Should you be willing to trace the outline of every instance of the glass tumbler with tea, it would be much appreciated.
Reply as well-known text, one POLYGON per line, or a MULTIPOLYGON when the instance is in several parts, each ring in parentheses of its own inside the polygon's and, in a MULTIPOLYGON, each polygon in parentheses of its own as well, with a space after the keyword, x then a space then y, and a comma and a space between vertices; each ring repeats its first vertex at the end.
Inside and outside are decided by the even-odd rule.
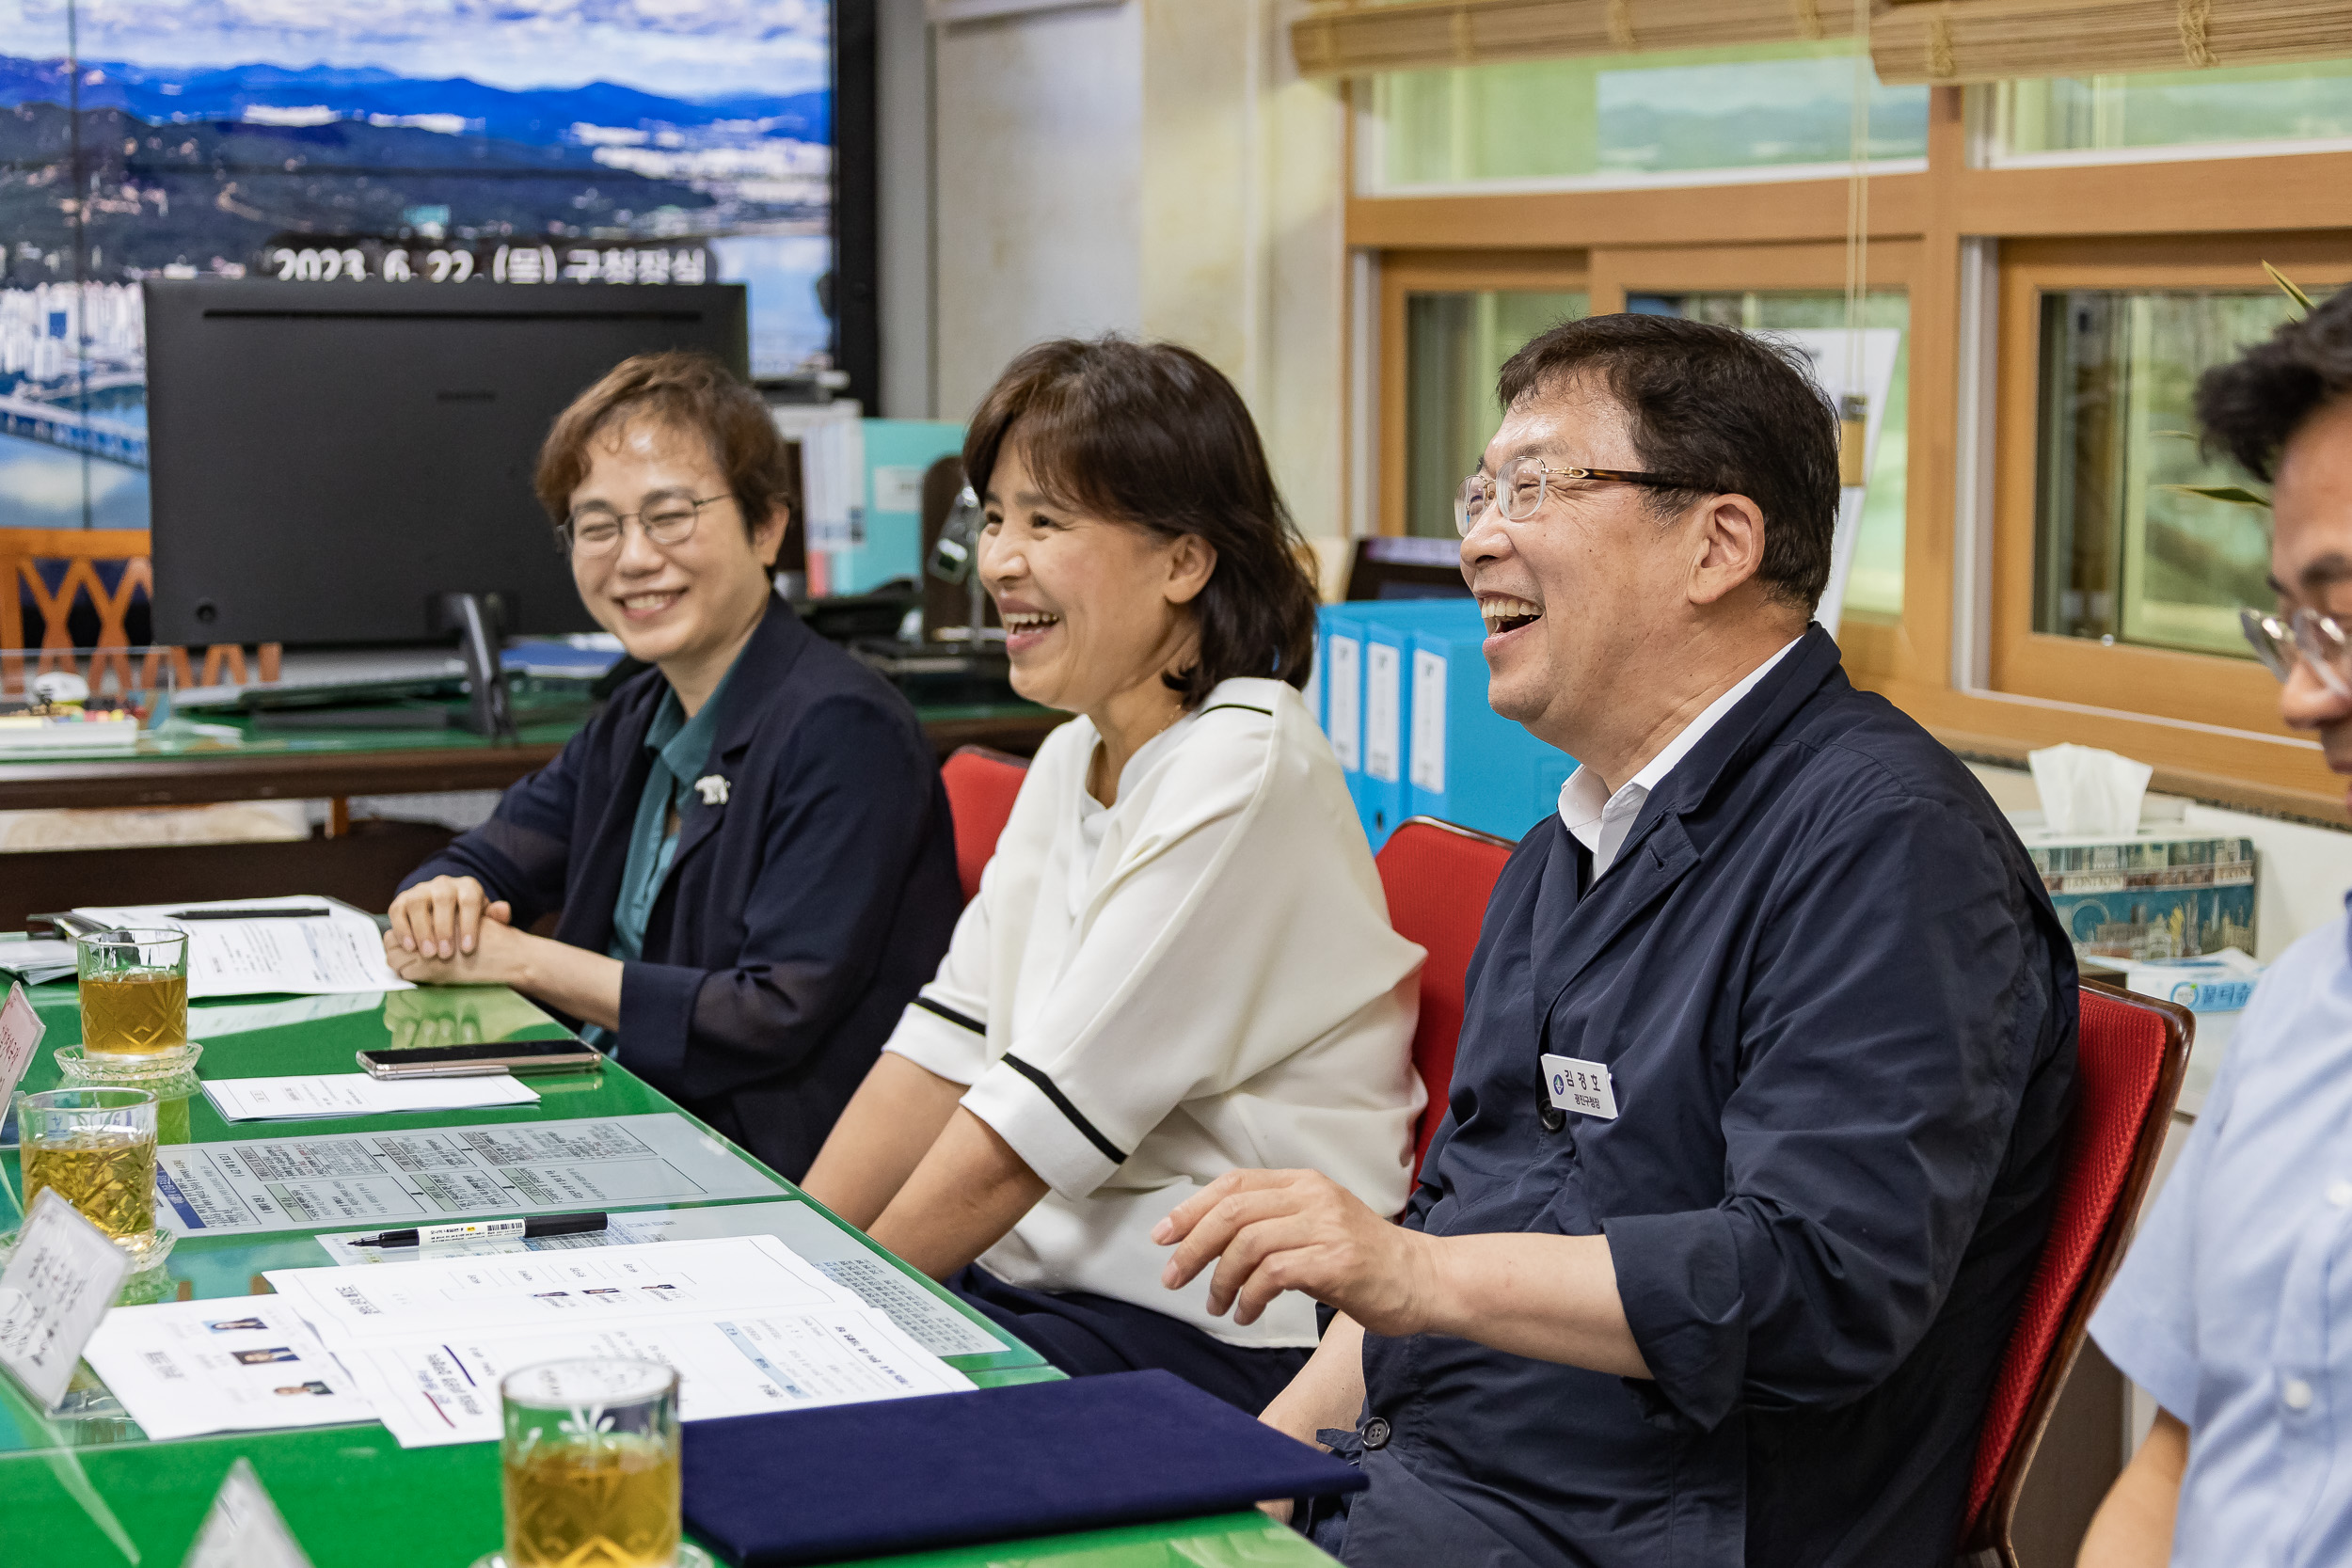
POLYGON ((76 941, 77 976, 86 1060, 122 1062, 152 1058, 183 1051, 187 1045, 188 936, 177 929, 116 929, 81 936, 76 941))
POLYGON ((126 1088, 78 1088, 15 1096, 26 1212, 38 1193, 50 1187, 128 1252, 145 1258, 165 1244, 154 1220, 158 1101, 150 1091, 126 1088))
POLYGON ((519 1369, 501 1379, 504 1568, 566 1568, 587 1562, 605 1568, 701 1568, 712 1560, 681 1538, 681 1483, 676 1372, 660 1362, 617 1358, 553 1360, 519 1369))

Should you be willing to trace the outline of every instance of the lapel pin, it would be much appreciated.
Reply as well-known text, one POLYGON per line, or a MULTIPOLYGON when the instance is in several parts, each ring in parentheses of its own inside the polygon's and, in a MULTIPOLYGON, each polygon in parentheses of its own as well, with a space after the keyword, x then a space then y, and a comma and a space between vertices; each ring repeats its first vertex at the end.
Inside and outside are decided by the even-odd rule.
POLYGON ((706 806, 722 806, 727 803, 729 793, 729 781, 723 776, 711 774, 695 781, 694 786, 706 806))

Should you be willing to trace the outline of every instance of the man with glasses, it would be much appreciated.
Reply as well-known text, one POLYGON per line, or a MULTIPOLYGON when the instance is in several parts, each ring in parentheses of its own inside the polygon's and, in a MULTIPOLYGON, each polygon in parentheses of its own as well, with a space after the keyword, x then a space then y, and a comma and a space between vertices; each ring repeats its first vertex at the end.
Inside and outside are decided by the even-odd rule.
MULTIPOLYGON (((2257 1562, 2287 1568, 2352 1562, 2352 1474, 2345 1469, 2346 1417, 2351 1413, 2352 1140, 2352 967, 2341 918, 2297 941, 2263 976, 2183 1150, 2090 1327, 2104 1352, 2160 1405, 2152 1432, 2110 1493, 2083 1545, 2084 1568, 2151 1568, 2163 1563, 2257 1562)), ((2334 772, 2352 770, 2352 297, 2346 290, 2201 381, 2196 406, 2208 439, 2272 486, 2271 610, 2243 613, 2249 642, 2280 682, 2280 717, 2313 736, 2334 772)))
POLYGON ((392 904, 385 948, 395 972, 421 984, 504 984, 580 1022, 586 1037, 789 1178, 802 1176, 912 998, 944 956, 961 903, 947 808, 935 760, 911 708, 882 678, 806 628, 771 589, 770 575, 789 518, 784 445, 761 399, 707 356, 674 352, 627 360, 559 415, 541 451, 535 484, 586 608, 648 670, 627 682, 550 765, 508 789, 492 817, 410 874, 392 904), (560 911, 551 939, 529 927, 560 911))
POLYGON ((1371 1488, 1306 1526, 1349 1564, 1741 1563, 1949 1568, 1983 1407, 2042 1241, 2074 1079, 2076 977, 2070 946, 2022 847, 1968 770, 1908 718, 1847 683, 1831 633, 1808 621, 1828 577, 1838 497, 1837 417, 1790 354, 1747 334, 1673 318, 1619 314, 1564 325, 1529 343, 1502 372, 1502 424, 1459 501, 1463 570, 1486 616, 1491 705, 1581 763, 1497 882, 1473 961, 1448 1111, 1401 1226, 1309 1172, 1234 1172, 1175 1211, 1161 1229, 1172 1286, 1212 1268, 1211 1307, 1249 1322, 1282 1289, 1303 1291, 1339 1312, 1309 1365, 1263 1418, 1359 1462, 1371 1488))

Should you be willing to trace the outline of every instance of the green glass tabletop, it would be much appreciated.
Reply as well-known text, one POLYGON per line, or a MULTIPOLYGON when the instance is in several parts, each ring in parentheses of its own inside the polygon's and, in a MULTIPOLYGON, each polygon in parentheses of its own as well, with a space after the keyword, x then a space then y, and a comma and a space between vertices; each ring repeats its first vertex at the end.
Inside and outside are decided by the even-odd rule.
MULTIPOLYGON (((418 727, 303 731, 263 728, 251 716, 230 711, 192 713, 186 716, 203 728, 141 736, 135 751, 76 752, 60 749, 6 755, 8 764, 85 765, 94 761, 186 760, 314 755, 352 755, 371 752, 475 750, 504 744, 454 726, 467 705, 459 699, 411 705, 437 721, 418 727), (446 722, 426 710, 437 710, 452 716, 446 722)), ((586 721, 591 705, 576 689, 535 691, 518 682, 514 711, 517 725, 516 744, 537 747, 562 746, 586 721)), ((916 716, 925 724, 947 724, 1025 719, 1045 715, 1052 711, 1017 700, 1004 704, 917 705, 916 716)))
MULTIPOLYGON (((402 751, 478 749, 501 743, 455 726, 468 706, 462 699, 416 701, 420 721, 412 727, 309 730, 269 729, 250 715, 232 710, 190 712, 181 716, 193 723, 140 736, 133 752, 72 752, 61 749, 8 755, 9 763, 87 763, 94 760, 199 759, 210 756, 265 756, 402 751)), ((592 704, 578 686, 539 690, 530 683, 517 682, 514 708, 520 745, 559 747, 587 721, 592 704)))
MULTIPOLYGON (((464 1566, 499 1543, 499 1470, 494 1444, 402 1449, 379 1424, 150 1442, 85 1367, 61 1416, 46 1415, 0 1376, 0 1563, 177 1566, 232 1459, 247 1456, 317 1568, 464 1566)), ((356 1071, 355 1051, 472 1039, 547 1037, 564 1032, 541 1009, 503 988, 436 988, 368 997, 258 999, 191 1006, 190 1035, 205 1046, 199 1070, 208 1078, 356 1071)), ((894 1559, 908 1565, 1022 1564, 1071 1568, 1309 1564, 1329 1560, 1293 1533, 1253 1513, 894 1559)), ((597 1072, 533 1077, 538 1105, 449 1113, 361 1117, 283 1125, 226 1123, 203 1094, 166 1103, 159 1120, 165 1143, 547 1121, 684 1111, 618 1065, 597 1072)), ((183 1236, 141 1299, 236 1297, 265 1289, 264 1271, 330 1263, 312 1232, 353 1228, 339 1221, 271 1235, 183 1236)), ((871 1248, 915 1284, 982 1328, 1001 1349, 945 1359, 982 1386, 1058 1377, 1041 1359, 914 1270, 871 1248)), ((79 1009, 70 982, 27 991, 49 1032, 23 1088, 54 1087, 59 1076, 48 1048, 79 1043, 79 1009)), ((22 1173, 13 1148, 0 1159, 10 1184, 0 1196, 0 1227, 14 1227, 22 1173)), ((677 1210, 720 1207, 695 1203, 637 1207, 677 1210)))

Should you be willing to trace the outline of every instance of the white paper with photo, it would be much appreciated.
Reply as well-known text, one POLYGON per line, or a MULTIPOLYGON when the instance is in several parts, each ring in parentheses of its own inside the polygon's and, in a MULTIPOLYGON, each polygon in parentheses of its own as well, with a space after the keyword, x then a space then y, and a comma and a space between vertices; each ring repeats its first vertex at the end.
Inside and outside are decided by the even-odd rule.
POLYGON ((341 1133, 165 1146, 157 1152, 158 1221, 180 1234, 245 1234, 326 1226, 379 1223, 398 1227, 465 1218, 615 1208, 628 1204, 781 1196, 785 1188, 722 1141, 672 1112, 630 1116, 384 1132, 341 1133))
POLYGON ((575 1323, 731 1310, 864 1306, 852 1291, 836 1284, 772 1236, 748 1236, 558 1253, 415 1261, 359 1272, 327 1267, 269 1271, 263 1275, 331 1345, 414 1333, 441 1334, 523 1328, 558 1331, 575 1323))
POLYGON ((259 1295, 116 1308, 106 1316, 84 1351, 84 1357, 152 1441, 215 1433, 319 1426, 371 1420, 374 1410, 305 1323, 294 1302, 259 1295))
POLYGON ((642 1244, 654 1242, 749 1235, 777 1236, 826 1276, 854 1291, 868 1306, 882 1310, 920 1347, 939 1356, 998 1353, 1009 1346, 872 1250, 871 1245, 797 1199, 613 1214, 604 1231, 523 1239, 472 1240, 415 1250, 356 1245, 357 1238, 373 1232, 323 1233, 314 1238, 338 1266, 371 1266, 431 1258, 459 1258, 642 1244))
POLYGON ((362 1072, 202 1080, 204 1095, 227 1121, 326 1118, 417 1112, 440 1112, 536 1103, 541 1096, 507 1072, 452 1078, 379 1080, 362 1072))
POLYGON ((972 1382, 917 1346, 882 1314, 869 1308, 831 1307, 811 1311, 761 1310, 678 1315, 675 1320, 567 1323, 555 1329, 448 1332, 352 1341, 339 1353, 373 1401, 379 1418, 404 1448, 494 1440, 500 1435, 499 1379, 518 1367, 555 1358, 613 1356, 660 1360, 679 1371, 680 1419, 695 1420, 970 1389, 972 1382))
POLYGON ((78 908, 73 912, 116 927, 177 929, 188 932, 188 996, 193 999, 274 993, 325 994, 347 992, 384 992, 414 989, 391 971, 383 955, 382 936, 372 916, 332 900, 296 895, 224 902, 78 908), (173 918, 173 911, 209 908, 324 908, 328 913, 311 918, 211 919, 185 921, 173 918))

